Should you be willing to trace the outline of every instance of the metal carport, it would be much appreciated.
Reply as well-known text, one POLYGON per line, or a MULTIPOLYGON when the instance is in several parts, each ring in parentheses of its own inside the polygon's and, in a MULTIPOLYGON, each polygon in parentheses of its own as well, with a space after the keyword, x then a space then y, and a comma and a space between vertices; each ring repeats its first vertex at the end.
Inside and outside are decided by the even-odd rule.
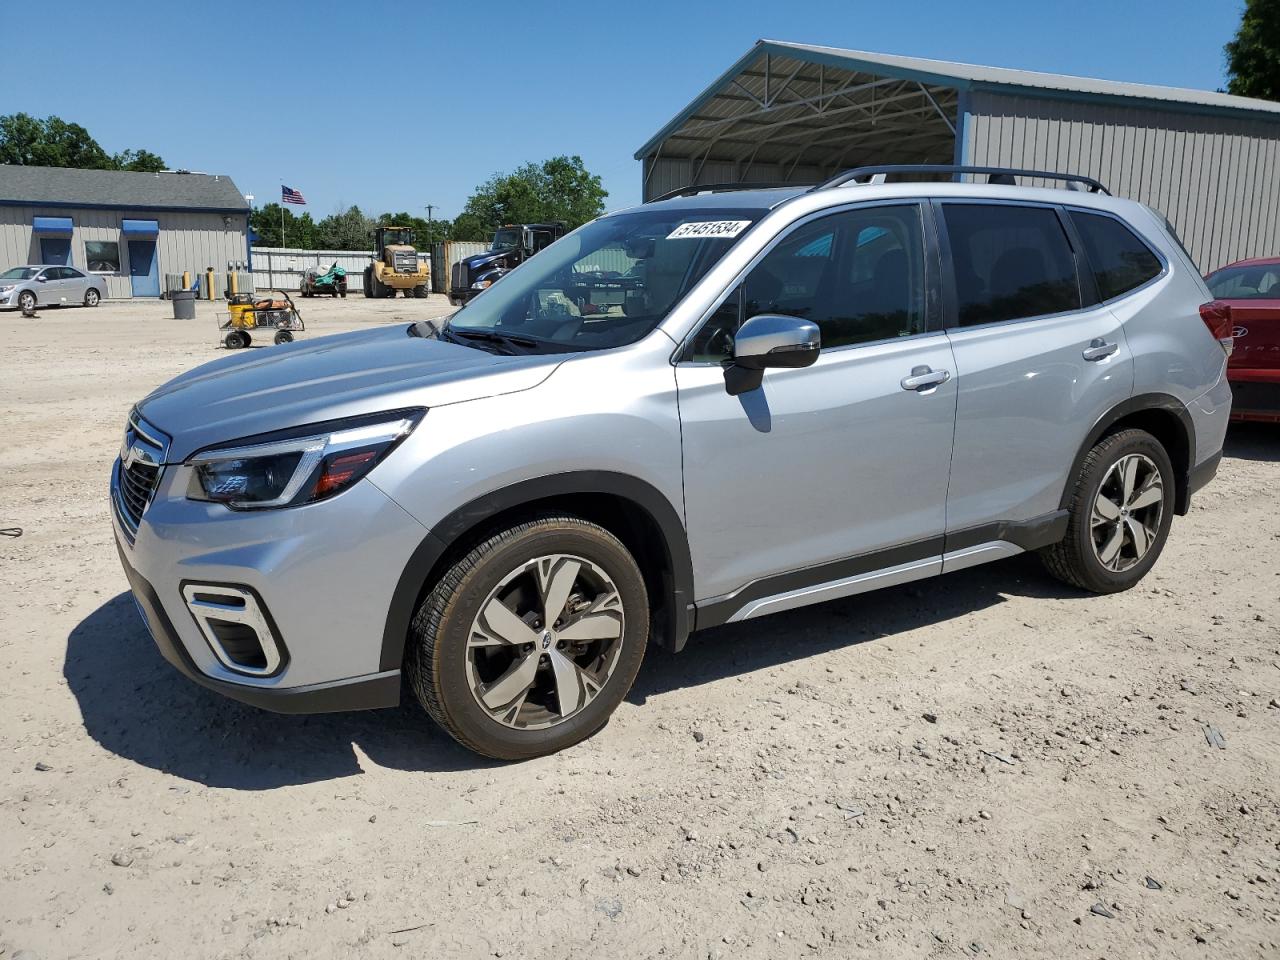
POLYGON ((641 163, 645 200, 688 185, 734 182, 817 182, 851 166, 888 163, 956 163, 1018 167, 1085 174, 1101 180, 1114 193, 1146 202, 1169 217, 1201 267, 1207 270, 1242 257, 1280 253, 1280 104, 1213 92, 1090 79, 767 40, 760 41, 634 154, 641 163))

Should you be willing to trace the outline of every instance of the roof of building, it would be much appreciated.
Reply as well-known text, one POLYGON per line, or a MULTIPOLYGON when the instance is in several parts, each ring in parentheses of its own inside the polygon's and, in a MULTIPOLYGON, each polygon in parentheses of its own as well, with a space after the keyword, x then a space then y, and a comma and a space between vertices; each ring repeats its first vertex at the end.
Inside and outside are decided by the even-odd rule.
POLYGON ((636 160, 651 154, 672 135, 694 132, 686 128, 726 122, 746 105, 755 115, 767 111, 777 118, 786 118, 788 107, 813 113, 814 105, 833 100, 833 92, 853 78, 865 80, 849 92, 867 100, 875 87, 864 78, 900 80, 931 89, 925 99, 935 99, 942 111, 954 107, 939 96, 940 88, 950 91, 982 90, 1069 99, 1118 102, 1173 110, 1248 115, 1260 119, 1280 121, 1280 103, 1210 91, 1113 81, 762 39, 636 152, 636 160), (818 68, 828 70, 824 78, 818 68))
POLYGON ((171 172, 151 173, 0 164, 0 204, 16 204, 44 206, 228 212, 249 212, 249 204, 231 179, 222 175, 171 172))

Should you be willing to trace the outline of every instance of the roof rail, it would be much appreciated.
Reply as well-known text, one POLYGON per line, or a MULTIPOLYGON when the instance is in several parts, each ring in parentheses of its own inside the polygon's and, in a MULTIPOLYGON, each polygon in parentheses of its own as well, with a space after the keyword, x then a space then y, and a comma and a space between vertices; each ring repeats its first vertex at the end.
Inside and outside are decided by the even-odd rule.
POLYGON ((757 181, 755 182, 730 182, 707 184, 689 185, 669 192, 649 200, 644 203, 654 203, 685 196, 692 196, 704 193, 714 193, 744 190, 785 188, 790 187, 800 189, 810 185, 805 183, 774 181, 757 181))
POLYGON ((836 187, 867 178, 871 182, 884 183, 887 175, 900 174, 986 174, 989 182, 1016 185, 1015 177, 1029 177, 1062 181, 1076 189, 1085 189, 1089 192, 1110 195, 1109 191, 1096 179, 1082 175, 1004 167, 937 164, 912 165, 908 164, 867 166, 849 170, 813 187, 812 191, 836 187))

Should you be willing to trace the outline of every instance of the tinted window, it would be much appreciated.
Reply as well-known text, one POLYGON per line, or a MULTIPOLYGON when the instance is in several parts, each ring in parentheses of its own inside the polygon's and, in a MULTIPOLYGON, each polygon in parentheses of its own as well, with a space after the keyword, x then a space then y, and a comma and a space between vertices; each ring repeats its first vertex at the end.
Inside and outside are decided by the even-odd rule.
POLYGON ((697 334, 689 357, 707 362, 731 357, 733 335, 741 321, 762 313, 784 314, 814 321, 820 327, 823 349, 906 336, 925 331, 923 245, 920 209, 915 204, 866 208, 825 217, 796 229, 769 252, 697 334))
POLYGON ((63 267, 62 270, 62 279, 78 279, 84 276, 81 272, 73 268, 63 267))
POLYGON ((1121 222, 1109 216, 1071 211, 1071 216, 1093 271, 1100 297, 1105 301, 1138 287, 1159 275, 1163 268, 1160 260, 1143 241, 1121 222))
POLYGON ((955 276, 959 326, 965 326, 1035 317, 1079 309, 1081 304, 1074 257, 1056 212, 1050 208, 1011 205, 943 204, 944 218, 950 244, 955 276))

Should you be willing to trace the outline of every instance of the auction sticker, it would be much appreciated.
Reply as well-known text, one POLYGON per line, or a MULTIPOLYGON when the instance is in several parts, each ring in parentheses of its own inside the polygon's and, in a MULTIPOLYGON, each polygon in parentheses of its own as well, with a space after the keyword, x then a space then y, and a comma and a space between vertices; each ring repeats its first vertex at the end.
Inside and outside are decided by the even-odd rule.
POLYGON ((734 238, 750 225, 751 221, 729 220, 722 221, 710 221, 688 222, 681 225, 669 234, 666 239, 697 238, 734 238))

